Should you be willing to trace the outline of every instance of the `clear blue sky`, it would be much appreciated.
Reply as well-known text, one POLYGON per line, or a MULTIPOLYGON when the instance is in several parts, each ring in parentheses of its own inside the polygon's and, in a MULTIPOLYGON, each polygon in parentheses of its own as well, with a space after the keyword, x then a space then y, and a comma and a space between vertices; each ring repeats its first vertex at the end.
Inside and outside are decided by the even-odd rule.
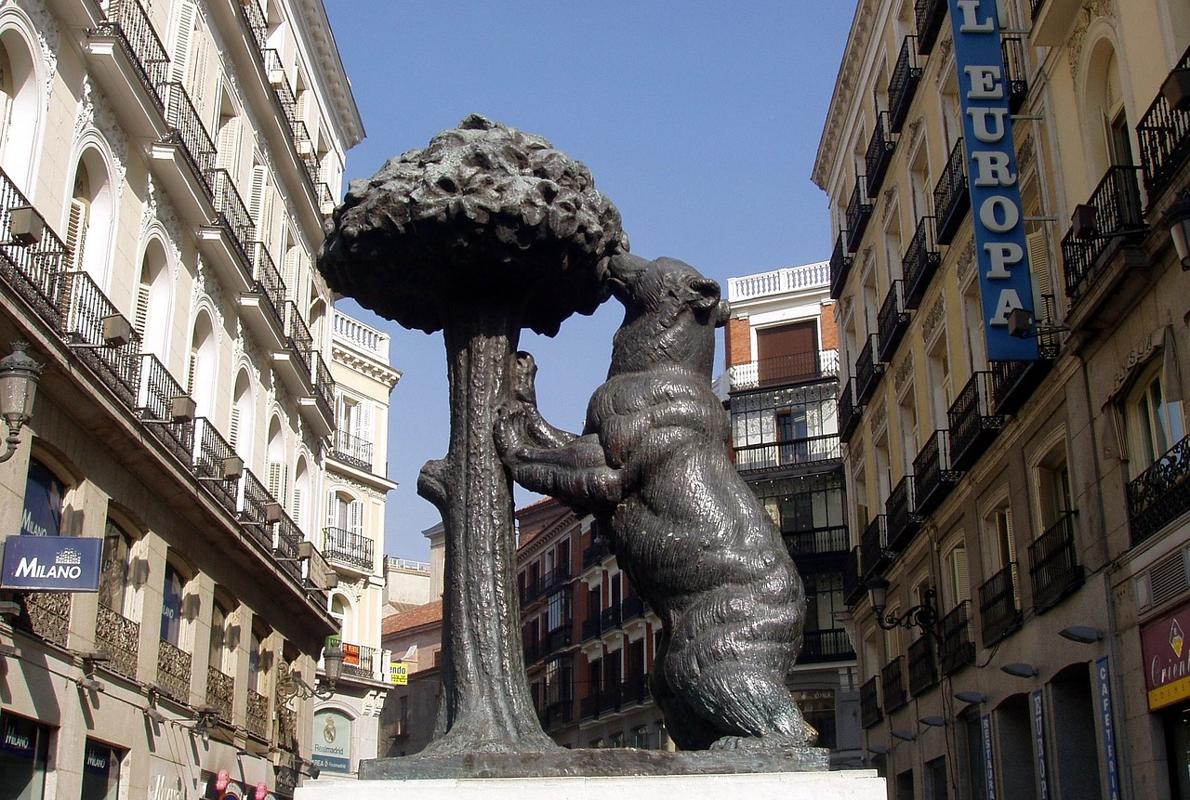
MULTIPOLYGON (((325 0, 368 135, 348 156, 347 178, 369 177, 386 158, 423 145, 473 111, 545 137, 590 168, 598 186, 619 208, 635 254, 681 258, 724 284, 727 277, 828 258, 831 244, 825 196, 808 179, 855 3, 851 0, 707 0, 561 2, 557 0, 325 0)), ((446 453, 448 431, 444 353, 441 336, 408 331, 348 303, 346 309, 392 334, 392 362, 404 375, 393 394, 388 455, 389 475, 400 487, 388 497, 385 553, 423 559, 429 548, 420 531, 440 521, 435 508, 415 494, 416 476, 423 462, 446 453)), ((611 337, 622 316, 614 299, 591 317, 570 317, 554 340, 526 333, 520 345, 537 356, 539 401, 546 417, 561 428, 580 430, 588 397, 606 375, 611 337)), ((520 492, 517 503, 534 499, 520 492)))

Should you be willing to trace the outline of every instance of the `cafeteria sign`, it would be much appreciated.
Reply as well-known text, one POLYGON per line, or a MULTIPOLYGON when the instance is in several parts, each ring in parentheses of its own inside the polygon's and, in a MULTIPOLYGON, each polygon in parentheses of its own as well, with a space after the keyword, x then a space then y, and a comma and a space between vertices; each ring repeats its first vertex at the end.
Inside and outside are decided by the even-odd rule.
POLYGON ((954 50, 963 120, 968 186, 971 202, 978 273, 988 359, 1004 361, 1035 361, 1039 355, 1036 336, 1018 337, 1009 333, 1009 316, 1017 309, 1033 309, 1032 286, 1026 252, 1024 227, 1006 75, 995 0, 949 0, 954 36, 954 50))
POLYGON ((391 663, 391 684, 403 686, 408 685, 408 665, 403 662, 395 661, 391 663))
POLYGON ((98 592, 103 539, 54 536, 34 536, 12 535, 4 541, 3 566, 0 572, 0 588, 6 589, 75 592, 98 592))

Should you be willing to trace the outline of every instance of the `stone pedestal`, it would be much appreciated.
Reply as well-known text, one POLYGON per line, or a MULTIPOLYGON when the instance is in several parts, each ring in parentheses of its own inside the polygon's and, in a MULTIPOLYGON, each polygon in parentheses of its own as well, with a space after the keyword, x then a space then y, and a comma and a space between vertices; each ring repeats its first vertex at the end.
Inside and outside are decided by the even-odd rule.
POLYGON ((354 800, 388 800, 410 796, 423 800, 656 800, 660 798, 680 798, 684 800, 721 800, 732 797, 765 800, 886 800, 885 781, 871 769, 832 772, 771 772, 756 774, 720 774, 649 776, 448 779, 424 779, 335 781, 319 780, 297 789, 295 800, 324 800, 328 798, 350 798, 354 800))

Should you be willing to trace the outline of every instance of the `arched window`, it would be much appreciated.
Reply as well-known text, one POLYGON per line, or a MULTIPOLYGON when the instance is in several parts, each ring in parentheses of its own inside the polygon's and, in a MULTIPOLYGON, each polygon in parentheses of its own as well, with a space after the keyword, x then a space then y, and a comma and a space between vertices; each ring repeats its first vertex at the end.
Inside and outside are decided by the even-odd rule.
POLYGON ((344 642, 355 642, 354 621, 352 617, 352 610, 348 601, 340 594, 336 593, 331 596, 329 612, 339 623, 340 636, 344 642))
POLYGON ((323 329, 326 315, 326 305, 322 299, 316 299, 311 305, 308 317, 309 321, 309 326, 314 343, 315 350, 321 352, 323 344, 325 340, 323 329))
POLYGON ((13 29, 0 34, 0 168, 28 195, 30 188, 30 169, 37 131, 42 113, 42 102, 32 54, 26 41, 13 29))
POLYGON ((216 381, 217 356, 215 335, 209 315, 201 311, 195 323, 191 339, 187 378, 187 392, 195 402, 197 416, 210 417, 214 414, 213 392, 216 381))
POLYGON ((285 445, 280 421, 275 415, 270 422, 268 435, 267 456, 267 488, 271 495, 281 504, 285 506, 288 490, 288 464, 285 451, 285 445))
POLYGON ((1124 408, 1130 442, 1130 469, 1137 475, 1153 464, 1168 450, 1187 435, 1183 412, 1183 403, 1179 400, 1170 400, 1160 359, 1143 372, 1126 398, 1124 408))
POLYGON ((62 534, 63 508, 66 486, 49 467, 36 458, 31 458, 28 469, 21 528, 21 535, 57 536, 62 534))
POLYGON ((169 343, 169 326, 171 299, 171 277, 164 248, 159 240, 151 239, 142 260, 134 313, 134 325, 141 338, 142 350, 154 354, 164 363, 168 361, 169 343))
POLYGON ((76 271, 85 271, 102 287, 106 287, 112 224, 114 217, 114 193, 104 160, 95 147, 87 147, 76 164, 66 227, 65 243, 70 252, 69 268, 76 271))
POLYGON ((236 378, 231 414, 228 440, 233 449, 248 464, 252 463, 254 436, 255 398, 247 371, 242 368, 236 378))
POLYGON ((126 618, 132 618, 131 603, 134 588, 132 580, 131 559, 134 541, 131 535, 116 522, 109 518, 106 522, 98 599, 101 605, 126 618))
POLYGON ((1085 129, 1089 154, 1090 179, 1097 181, 1112 165, 1130 165, 1134 162, 1128 121, 1126 115, 1119 62, 1115 51, 1109 39, 1101 38, 1091 47, 1084 87, 1085 129))
POLYGON ((227 171, 233 177, 233 183, 240 179, 239 171, 241 144, 242 138, 240 121, 233 102, 227 92, 223 91, 220 97, 218 120, 216 131, 217 166, 227 171))
POLYGON ((305 457, 299 457, 296 468, 295 477, 290 506, 292 518, 301 530, 307 530, 308 523, 306 506, 312 496, 311 491, 310 476, 305 457))
POLYGON ((359 536, 363 535, 364 521, 364 507, 363 502, 344 492, 332 490, 328 493, 327 510, 327 526, 359 536))

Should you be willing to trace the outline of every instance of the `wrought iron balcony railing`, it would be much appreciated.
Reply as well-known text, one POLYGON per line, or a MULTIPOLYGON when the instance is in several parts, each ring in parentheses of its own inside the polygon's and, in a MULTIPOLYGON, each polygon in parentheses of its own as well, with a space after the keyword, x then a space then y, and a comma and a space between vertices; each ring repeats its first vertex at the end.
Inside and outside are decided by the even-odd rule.
MULTIPOLYGON (((267 697, 253 689, 249 689, 247 693, 246 718, 246 726, 248 733, 259 740, 267 741, 270 735, 269 714, 269 705, 267 697)), ((346 664, 343 671, 347 670, 346 664)))
POLYGON ((891 361, 903 337, 909 326, 911 315, 904 301, 904 280, 893 280, 890 285, 889 290, 878 313, 879 361, 887 363, 891 361))
POLYGON ((343 648, 344 659, 342 669, 344 673, 367 679, 375 679, 380 661, 380 651, 376 648, 363 645, 344 643, 343 648))
POLYGON ((803 634, 803 647, 797 663, 816 663, 851 660, 856 657, 845 629, 836 629, 806 630, 803 634))
POLYGON ((620 683, 614 682, 603 686, 599 692, 599 705, 601 712, 608 712, 618 710, 622 702, 622 687, 620 683))
POLYGON ((238 458, 233 448, 219 433, 209 419, 201 417, 195 419, 194 438, 194 447, 192 460, 193 470, 199 481, 218 503, 235 516, 238 511, 238 499, 240 476, 230 477, 227 468, 229 460, 238 458))
MULTIPOLYGON (((1140 159, 1143 167, 1144 183, 1150 209, 1161 198, 1190 155, 1190 108, 1179 109, 1171 107, 1163 92, 1158 92, 1154 100, 1137 125, 1140 159)), ((1175 66, 1171 76, 1190 70, 1190 49, 1188 49, 1175 66)))
POLYGON ((915 16, 917 36, 917 51, 919 55, 929 55, 936 41, 947 12, 947 0, 915 0, 915 16))
POLYGON ((1146 231, 1138 180, 1142 168, 1134 166, 1112 166, 1107 172, 1086 204, 1076 207, 1074 217, 1075 223, 1063 238, 1061 247, 1065 269, 1065 284, 1068 298, 1074 305, 1093 287, 1104 271, 1107 262, 1103 257, 1113 242, 1127 243, 1135 240, 1146 231))
POLYGON ((974 373, 958 395, 948 411, 951 463, 954 470, 965 470, 974 464, 998 434, 1003 425, 1003 418, 993 411, 991 372, 980 371, 974 373))
POLYGON ((759 472, 801 468, 820 467, 832 468, 841 456, 839 436, 835 433, 783 442, 765 443, 735 447, 734 452, 737 469, 741 472, 759 472))
POLYGON ((1078 561, 1074 537, 1074 512, 1066 512, 1029 546, 1030 572, 1033 589, 1033 606, 1040 613, 1051 608, 1082 584, 1085 571, 1078 561))
POLYGON ((141 354, 141 359, 139 388, 134 408, 141 419, 153 421, 147 427, 174 455, 187 464, 191 463, 193 454, 194 421, 188 420, 173 422, 171 404, 177 398, 186 396, 184 389, 171 375, 157 357, 151 354, 141 354))
POLYGON ((301 554, 300 547, 304 539, 302 532, 296 523, 290 518, 288 514, 282 511, 280 521, 275 524, 273 534, 273 549, 277 556, 281 567, 292 576, 300 581, 302 577, 302 566, 299 560, 301 554))
POLYGON ((323 554, 328 561, 345 564, 370 571, 374 562, 374 543, 372 539, 361 534, 340 528, 327 526, 324 530, 324 543, 323 554))
POLYGON ((608 542, 606 538, 601 538, 584 548, 582 555, 582 565, 584 569, 600 563, 607 557, 610 551, 608 542))
POLYGON ((949 245, 953 239, 968 210, 970 205, 963 139, 959 137, 950 153, 933 193, 933 208, 935 212, 937 243, 941 245, 949 245))
POLYGON ((596 611, 583 620, 582 625, 582 639, 585 641, 598 638, 601 632, 601 621, 599 613, 596 611))
POLYGON ((275 523, 269 521, 269 506, 277 502, 269 492, 265 485, 249 469, 244 469, 240 482, 240 495, 238 503, 238 516, 244 529, 250 536, 267 549, 271 550, 273 546, 273 535, 269 527, 275 523))
POLYGON ((989 361, 992 386, 993 410, 996 415, 1011 415, 1020 409, 1050 370, 1060 351, 1059 337, 1053 329, 1056 324, 1055 304, 1053 295, 1046 295, 1041 298, 1040 306, 1044 309, 1038 316, 1038 325, 1041 330, 1037 336, 1039 359, 1032 361, 989 361))
POLYGON ((732 392, 812 382, 836 377, 838 369, 838 351, 834 349, 810 351, 761 359, 731 366, 727 369, 732 392))
POLYGON ((216 164, 217 150, 199 114, 195 108, 182 83, 172 81, 161 84, 159 88, 165 107, 166 120, 172 130, 170 137, 175 143, 180 145, 194 175, 209 200, 213 200, 213 190, 204 177, 216 164))
POLYGON ((862 415, 863 405, 856 401, 855 386, 855 378, 847 380, 837 401, 837 413, 840 439, 842 443, 848 443, 851 437, 857 429, 862 415))
POLYGON ((796 559, 818 556, 847 554, 849 550, 848 530, 845 524, 807 530, 794 530, 783 532, 783 538, 790 555, 796 559))
POLYGON ((650 698, 651 692, 647 674, 629 674, 621 685, 622 704, 626 706, 643 704, 650 698))
POLYGON ((1128 514, 1133 546, 1141 543, 1190 511, 1190 435, 1182 439, 1127 485, 1128 514))
POLYGON ((131 680, 136 681, 139 647, 140 624, 128 619, 118 612, 109 608, 102 602, 98 605, 95 632, 97 649, 106 655, 108 659, 103 662, 104 668, 131 680))
POLYGON ((1008 92, 1009 108, 1010 113, 1015 114, 1021 109, 1028 95, 1028 69, 1025 57, 1024 40, 1019 36, 1003 36, 1001 42, 1001 48, 1005 69, 1004 82, 1008 92))
POLYGON ((570 620, 566 620, 560 627, 549 632, 543 642, 543 654, 551 654, 572 644, 572 625, 570 620))
POLYGON ((605 632, 614 629, 619 628, 622 623, 622 606, 618 602, 602 610, 600 615, 601 619, 601 630, 605 632))
POLYGON ((302 366, 304 374, 312 377, 312 358, 314 347, 313 338, 296 304, 290 300, 285 302, 285 334, 288 340, 288 348, 302 366))
POLYGON ((598 689, 594 689, 580 699, 580 719, 593 719, 598 718, 600 711, 600 697, 598 689))
POLYGON ((914 697, 918 697, 938 683, 938 661, 935 655, 932 636, 926 635, 915 640, 908 649, 909 692, 914 697))
POLYGON ((249 256, 248 243, 257 240, 255 225, 243 200, 239 194, 229 173, 225 169, 217 168, 206 171, 206 178, 212 194, 214 207, 218 216, 218 224, 229 233, 245 271, 251 274, 253 261, 249 256))
POLYGON ((1018 584, 1016 563, 1012 562, 993 575, 979 587, 980 609, 983 645, 989 647, 1005 638, 1020 627, 1022 616, 1017 598, 1018 584))
POLYGON ((68 343, 76 353, 119 398, 129 409, 134 406, 139 388, 140 350, 141 345, 139 336, 88 274, 84 272, 62 273, 61 299, 63 316, 63 331, 66 335, 68 343), (110 340, 106 337, 115 328, 122 328, 119 340, 110 340))
POLYGON ((886 502, 886 524, 888 532, 889 548, 896 552, 903 552, 912 541, 920 526, 914 503, 914 479, 911 474, 902 478, 892 490, 886 502))
POLYGON ((163 639, 159 644, 157 668, 157 685, 163 693, 177 702, 187 704, 190 698, 191 672, 192 659, 191 654, 163 639))
POLYGON ((334 433, 334 445, 332 450, 334 457, 363 470, 370 471, 372 467, 373 446, 371 442, 341 429, 336 429, 334 433))
POLYGON ((31 306, 37 315, 55 330, 60 330, 61 312, 59 299, 63 272, 69 262, 69 252, 65 245, 9 177, 0 170, 0 276, 15 294, 31 306), (29 238, 34 231, 39 234, 39 241, 33 241, 29 238))
POLYGON ((904 278, 903 301, 904 308, 911 310, 917 308, 941 262, 941 256, 935 241, 934 219, 931 215, 920 219, 902 262, 904 278))
POLYGON ((157 88, 169 78, 170 61, 166 49, 157 35, 145 10, 137 0, 108 0, 105 5, 104 18, 97 27, 96 32, 103 36, 112 36, 118 40, 122 49, 137 72, 139 78, 150 97, 160 112, 164 107, 157 88))
POLYGON ((886 370, 886 364, 877 357, 878 345, 878 334, 871 334, 857 358, 855 366, 855 389, 857 402, 864 405, 871 398, 886 370))
POLYGON ((645 610, 645 604, 642 598, 633 591, 625 596, 622 602, 622 620, 626 622, 644 615, 645 610))
POLYGON ((315 400, 322 414, 328 419, 333 419, 335 386, 335 382, 323 356, 320 352, 313 352, 312 357, 312 378, 315 400))
POLYGON ((878 685, 880 678, 875 676, 862 685, 860 690, 861 724, 863 728, 868 729, 879 723, 883 718, 883 713, 880 706, 878 685))
POLYGON ((873 212, 874 204, 865 191, 866 178, 862 175, 857 175, 854 187, 846 209, 846 223, 847 247, 849 252, 855 252, 862 239, 873 212))
POLYGON ((906 705, 908 701, 904 678, 904 656, 897 656, 888 662, 881 670, 881 685, 883 700, 883 709, 886 714, 893 712, 906 705))
POLYGON ((943 673, 949 677, 964 667, 975 663, 975 646, 970 631, 970 601, 963 600, 940 620, 941 637, 939 644, 939 661, 943 673))
POLYGON ((234 694, 234 678, 225 674, 214 666, 208 665, 206 703, 214 712, 217 719, 222 723, 229 726, 233 724, 232 714, 234 694))
POLYGON ((868 197, 873 197, 878 194, 895 150, 896 143, 889 129, 889 111, 877 112, 875 125, 867 147, 865 156, 866 188, 868 197))
POLYGON ((853 257, 848 244, 850 239, 846 230, 841 230, 838 235, 832 253, 829 264, 830 274, 830 297, 835 300, 840 297, 848 274, 853 263, 853 257))
POLYGON ((861 578, 866 582, 883 574, 883 572, 893 561, 894 553, 889 549, 885 515, 878 515, 868 523, 863 533, 861 541, 861 578))
POLYGON ((889 103, 889 124, 892 133, 900 133, 905 122, 922 75, 922 69, 917 62, 917 37, 909 34, 904 39, 887 88, 889 103))
POLYGON ((266 307, 278 331, 282 331, 284 327, 283 311, 287 295, 287 288, 280 272, 264 244, 258 241, 246 242, 245 249, 253 266, 254 292, 264 298, 266 307))
POLYGON ((866 594, 866 584, 861 580, 859 571, 860 553, 860 547, 853 547, 844 559, 842 569, 842 583, 844 602, 849 608, 855 606, 866 594))
POLYGON ((950 435, 948 430, 937 430, 926 441, 914 460, 914 497, 917 515, 924 517, 933 511, 945 498, 958 482, 961 473, 951 467, 950 452, 950 435))

